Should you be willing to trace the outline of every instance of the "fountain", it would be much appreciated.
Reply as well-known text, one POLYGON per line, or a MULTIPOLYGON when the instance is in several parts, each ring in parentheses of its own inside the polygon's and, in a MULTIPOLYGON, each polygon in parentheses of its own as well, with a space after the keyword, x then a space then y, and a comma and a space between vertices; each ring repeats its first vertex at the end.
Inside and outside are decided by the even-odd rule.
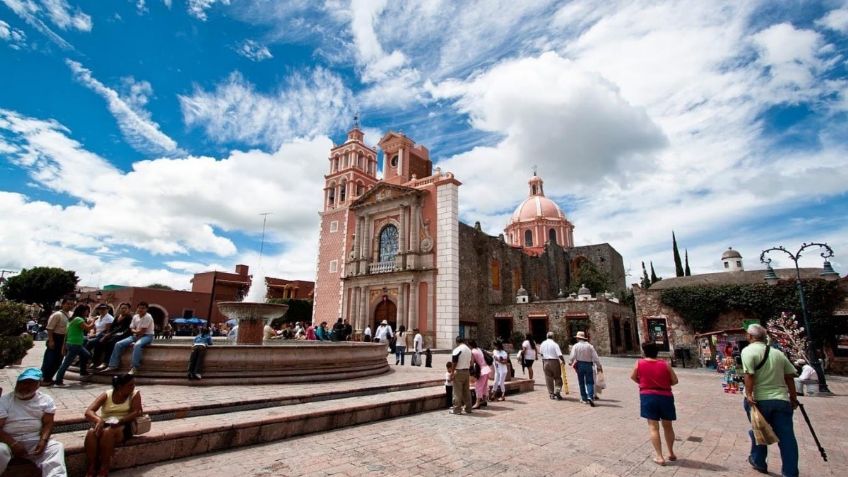
MULTIPOLYGON (((218 302, 219 311, 230 318, 238 320, 238 337, 236 345, 213 344, 205 353, 203 380, 187 380, 187 367, 192 348, 191 342, 180 343, 179 339, 165 342, 157 341, 145 348, 141 367, 136 374, 136 381, 141 384, 211 385, 234 384, 267 384, 327 381, 373 376, 389 371, 385 344, 342 341, 344 342, 284 340, 263 343, 263 328, 269 321, 283 316, 289 305, 265 303, 263 287, 257 287, 258 293, 252 290, 245 301, 218 302)), ((120 372, 126 372, 130 368, 131 347, 122 355, 120 372)), ((111 382, 111 376, 101 374, 90 377, 93 382, 111 382)), ((253 282, 265 284, 265 277, 256 277, 253 282)))

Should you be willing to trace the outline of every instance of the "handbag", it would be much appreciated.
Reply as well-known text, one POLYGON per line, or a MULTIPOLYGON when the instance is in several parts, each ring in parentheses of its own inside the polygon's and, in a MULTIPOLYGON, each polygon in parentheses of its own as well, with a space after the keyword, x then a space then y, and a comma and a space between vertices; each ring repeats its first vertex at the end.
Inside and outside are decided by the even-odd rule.
POLYGON ((144 434, 150 431, 152 422, 150 416, 147 414, 142 414, 135 419, 132 424, 132 435, 139 435, 144 434))

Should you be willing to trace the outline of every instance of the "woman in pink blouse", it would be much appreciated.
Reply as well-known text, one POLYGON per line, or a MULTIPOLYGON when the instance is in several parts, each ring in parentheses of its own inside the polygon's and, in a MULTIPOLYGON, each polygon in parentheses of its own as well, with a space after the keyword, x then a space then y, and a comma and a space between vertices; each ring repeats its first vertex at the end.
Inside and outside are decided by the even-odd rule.
POLYGON ((649 425, 651 442, 657 455, 653 461, 659 465, 665 465, 666 461, 662 453, 662 447, 659 429, 661 422, 668 450, 668 460, 673 461, 677 460, 673 447, 675 436, 672 423, 676 418, 676 412, 672 388, 679 380, 667 361, 657 359, 658 351, 657 345, 653 343, 643 343, 642 348, 645 357, 637 361, 630 378, 639 385, 640 397, 641 417, 646 418, 649 425))
POLYGON ((488 382, 491 375, 491 368, 486 362, 483 352, 478 346, 475 340, 469 340, 468 344, 472 351, 472 358, 479 367, 480 371, 480 375, 476 380, 475 385, 476 401, 472 407, 472 409, 476 409, 482 406, 485 406, 488 398, 488 382))

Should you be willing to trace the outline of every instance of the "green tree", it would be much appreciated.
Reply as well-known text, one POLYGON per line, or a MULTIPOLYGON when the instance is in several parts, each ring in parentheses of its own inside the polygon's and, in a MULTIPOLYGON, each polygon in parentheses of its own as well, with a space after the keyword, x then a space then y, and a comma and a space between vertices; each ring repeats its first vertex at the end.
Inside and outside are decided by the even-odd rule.
MULTIPOLYGON (((281 304, 287 304, 289 307, 286 314, 282 317, 271 322, 274 327, 286 322, 291 323, 300 321, 311 322, 312 318, 313 303, 309 300, 291 299, 284 299, 276 298, 268 300, 268 303, 281 304)), ((326 320, 330 323, 334 323, 335 319, 330 320, 326 320)))
POLYGON ((577 291, 583 284, 594 293, 598 293, 603 292, 609 289, 612 282, 608 274, 600 270, 590 261, 586 261, 581 264, 569 288, 569 293, 577 291))
POLYGON ((26 324, 28 316, 26 306, 20 303, 8 301, 4 302, 0 302, 0 368, 16 363, 25 356, 28 349, 32 348, 33 344, 32 337, 26 331, 26 324))
POLYGON ((643 271, 643 275, 641 281, 641 286, 644 290, 645 289, 649 288, 652 283, 647 273, 647 271, 643 260, 641 263, 643 271))
POLYGON ((650 262, 651 274, 651 284, 657 283, 658 281, 662 280, 662 278, 657 276, 654 269, 652 261, 650 262))
POLYGON ((676 276, 679 277, 684 276, 685 273, 682 265, 681 258, 676 240, 676 236, 673 230, 673 250, 675 269, 676 276))
POLYGON ((35 267, 31 269, 24 269, 17 275, 8 278, 3 284, 3 295, 9 300, 25 303, 37 303, 48 310, 52 309, 55 302, 65 296, 73 294, 79 279, 74 271, 51 267, 35 267))
POLYGON ((173 288, 167 285, 162 284, 158 283, 152 283, 154 284, 147 285, 146 288, 160 289, 165 290, 173 290, 173 288))
POLYGON ((685 250, 685 276, 691 276, 691 271, 689 266, 688 257, 688 250, 689 249, 685 250))

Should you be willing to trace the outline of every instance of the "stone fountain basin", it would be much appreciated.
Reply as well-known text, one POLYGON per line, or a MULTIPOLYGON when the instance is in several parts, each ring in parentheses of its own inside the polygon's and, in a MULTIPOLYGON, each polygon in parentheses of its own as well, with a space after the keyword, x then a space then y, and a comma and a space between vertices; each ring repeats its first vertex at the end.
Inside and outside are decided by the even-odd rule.
MULTIPOLYGON (((192 350, 192 344, 151 344, 144 349, 142 364, 136 375, 136 383, 142 384, 213 385, 292 383, 330 381, 378 375, 389 371, 386 345, 377 343, 301 341, 295 340, 274 340, 274 345, 213 345, 207 349, 204 363, 203 380, 187 380, 188 361, 192 350)), ((130 347, 123 353, 118 374, 129 372, 132 348, 130 347)), ((111 383, 111 374, 96 374, 89 377, 92 382, 111 383)), ((77 368, 71 368, 70 378, 77 378, 77 368)))

